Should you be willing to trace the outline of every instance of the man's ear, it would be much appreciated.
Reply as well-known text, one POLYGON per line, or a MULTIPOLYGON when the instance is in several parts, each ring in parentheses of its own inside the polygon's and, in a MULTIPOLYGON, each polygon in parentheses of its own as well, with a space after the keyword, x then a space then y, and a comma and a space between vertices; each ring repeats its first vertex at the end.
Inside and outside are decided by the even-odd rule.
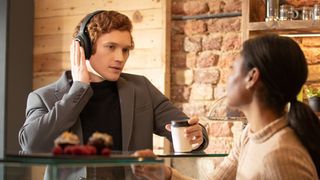
POLYGON ((255 67, 253 68, 247 73, 246 77, 245 81, 246 79, 246 89, 250 89, 255 86, 255 83, 256 85, 260 77, 260 73, 258 69, 255 67))

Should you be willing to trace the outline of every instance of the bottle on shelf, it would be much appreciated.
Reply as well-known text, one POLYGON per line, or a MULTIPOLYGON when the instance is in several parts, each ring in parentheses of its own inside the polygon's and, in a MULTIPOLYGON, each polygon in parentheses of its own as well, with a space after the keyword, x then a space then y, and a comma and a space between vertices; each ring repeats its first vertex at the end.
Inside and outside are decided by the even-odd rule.
POLYGON ((279 18, 279 4, 280 6, 279 0, 265 0, 266 5, 265 3, 266 11, 265 9, 266 14, 265 19, 266 22, 273 21, 277 21, 279 18))

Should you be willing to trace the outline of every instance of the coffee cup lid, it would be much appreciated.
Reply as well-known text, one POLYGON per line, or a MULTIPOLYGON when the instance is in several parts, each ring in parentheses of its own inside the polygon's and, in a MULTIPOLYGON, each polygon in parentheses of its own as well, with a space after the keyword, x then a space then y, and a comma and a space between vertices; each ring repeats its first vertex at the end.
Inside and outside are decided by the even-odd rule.
POLYGON ((172 120, 171 122, 171 126, 176 127, 186 127, 191 125, 188 123, 188 119, 184 120, 172 120))

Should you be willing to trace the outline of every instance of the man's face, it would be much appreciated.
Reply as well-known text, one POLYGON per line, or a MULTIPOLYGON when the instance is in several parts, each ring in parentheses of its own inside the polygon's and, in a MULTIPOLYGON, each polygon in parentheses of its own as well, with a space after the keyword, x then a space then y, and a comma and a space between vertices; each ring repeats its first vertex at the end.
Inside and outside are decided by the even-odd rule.
POLYGON ((90 60, 90 64, 93 69, 106 80, 113 81, 117 81, 120 75, 129 56, 129 52, 132 46, 131 35, 129 31, 121 31, 115 30, 108 33, 103 34, 96 40, 96 53, 91 56, 90 60))

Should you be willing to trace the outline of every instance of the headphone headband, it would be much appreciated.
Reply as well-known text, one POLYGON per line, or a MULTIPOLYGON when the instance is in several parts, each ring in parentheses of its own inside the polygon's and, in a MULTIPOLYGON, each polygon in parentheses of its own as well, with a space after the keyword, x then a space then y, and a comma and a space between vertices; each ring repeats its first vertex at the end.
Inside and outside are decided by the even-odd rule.
POLYGON ((84 33, 87 25, 92 18, 93 17, 97 14, 102 13, 100 12, 104 12, 104 10, 99 10, 94 12, 93 12, 87 15, 81 24, 79 31, 79 33, 84 33))

